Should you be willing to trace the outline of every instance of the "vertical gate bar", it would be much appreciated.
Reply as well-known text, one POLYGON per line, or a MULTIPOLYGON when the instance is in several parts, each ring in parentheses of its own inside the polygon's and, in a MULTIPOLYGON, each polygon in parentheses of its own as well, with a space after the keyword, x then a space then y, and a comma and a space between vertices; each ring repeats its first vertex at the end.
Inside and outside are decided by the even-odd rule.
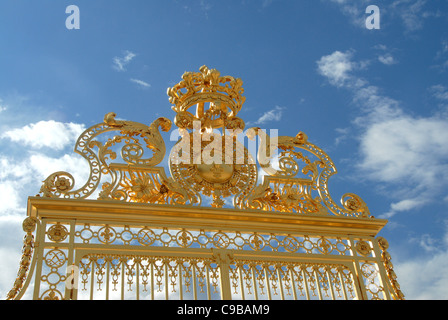
POLYGON ((242 263, 240 267, 238 267, 237 263, 236 266, 237 266, 240 278, 241 297, 243 301, 244 300, 245 300, 244 286, 242 273, 241 269, 243 266, 243 265, 242 263))
POLYGON ((332 299, 332 300, 336 300, 335 292, 334 292, 332 283, 331 279, 331 275, 327 268, 326 272, 328 280, 329 288, 330 286, 330 291, 332 299))
MULTIPOLYGON (((75 228, 76 224, 74 220, 71 220, 70 222, 69 243, 68 252, 67 267, 68 269, 68 266, 72 266, 70 276, 67 272, 66 277, 72 276, 73 282, 75 278, 73 274, 74 270, 74 265, 73 261, 74 257, 74 238, 75 228)), ((65 293, 65 297, 64 300, 68 300, 73 299, 73 293, 75 289, 75 288, 78 284, 73 283, 71 288, 69 290, 66 285, 65 293)))
POLYGON ((45 219, 42 219, 40 225, 38 225, 38 232, 36 233, 35 246, 37 245, 37 249, 35 253, 37 256, 37 266, 35 274, 35 281, 33 297, 34 300, 38 300, 40 292, 41 280, 42 266, 44 262, 43 256, 46 231, 46 223, 45 219))
POLYGON ((94 282, 94 276, 95 264, 95 260, 91 260, 91 277, 90 294, 90 300, 93 300, 93 296, 94 282))
POLYGON ((196 267, 195 269, 196 260, 195 263, 192 264, 192 272, 193 288, 193 300, 197 300, 197 292, 196 275, 196 267))
POLYGON ((140 284, 139 286, 140 279, 139 275, 140 271, 139 264, 140 264, 139 260, 141 259, 135 259, 134 257, 134 262, 136 265, 136 299, 139 300, 140 300, 140 284))
POLYGON ((368 299, 368 295, 365 286, 365 282, 364 284, 362 273, 359 264, 358 260, 354 261, 355 268, 355 272, 357 272, 353 275, 354 279, 354 285, 357 298, 357 299, 366 300, 368 299))
POLYGON ((293 268, 295 267, 293 265, 291 269, 290 267, 289 269, 288 267, 290 273, 291 279, 291 283, 292 287, 293 295, 294 300, 297 300, 298 298, 297 296, 295 283, 294 278, 294 272, 293 274, 292 268, 293 268))
POLYGON ((348 241, 353 258, 353 262, 355 269, 355 274, 353 274, 354 286, 357 298, 357 299, 366 300, 368 299, 368 295, 362 278, 363 278, 359 261, 358 257, 355 252, 357 250, 354 250, 355 247, 354 242, 355 244, 355 239, 351 236, 349 236, 348 241))
POLYGON ((121 271, 122 269, 121 276, 121 300, 124 300, 124 296, 125 280, 125 256, 118 260, 121 262, 121 271))
POLYGON ((183 294, 182 277, 182 268, 183 262, 181 261, 182 262, 178 264, 179 268, 179 288, 180 300, 183 300, 183 294))
POLYGON ((392 298, 391 293, 394 294, 388 289, 390 288, 389 283, 390 282, 385 269, 384 264, 382 257, 381 250, 376 239, 371 239, 371 243, 373 248, 373 252, 376 259, 376 263, 380 274, 379 280, 380 278, 380 283, 383 287, 384 289, 383 294, 385 294, 385 299, 387 300, 391 300, 392 298))
POLYGON ((254 288, 254 292, 255 300, 258 300, 258 294, 257 290, 256 281, 255 272, 253 266, 251 266, 249 265, 252 271, 252 277, 254 288))
POLYGON ((155 260, 151 259, 150 261, 151 271, 151 292, 150 290, 151 296, 151 300, 154 300, 154 266, 155 260))
POLYGON ((279 269, 278 267, 277 270, 278 281, 280 288, 281 300, 285 300, 285 298, 283 286, 281 279, 281 273, 280 271, 281 265, 279 269))
POLYGON ((323 300, 323 296, 321 290, 321 286, 319 281, 319 277, 316 269, 314 268, 313 267, 313 271, 315 278, 316 286, 317 284, 318 294, 319 300, 323 300))
POLYGON ((262 264, 262 268, 264 269, 265 278, 266 280, 266 284, 268 296, 268 300, 272 300, 271 292, 270 288, 269 275, 269 265, 263 266, 262 264))
POLYGON ((342 274, 343 270, 341 269, 342 270, 338 270, 338 276, 340 280, 343 292, 344 300, 348 300, 348 296, 345 286, 344 279, 342 274))
POLYGON ((71 298, 73 300, 78 300, 78 288, 80 280, 80 272, 79 267, 81 263, 79 259, 78 260, 78 256, 75 252, 74 256, 73 265, 77 267, 78 269, 75 271, 78 272, 77 279, 77 283, 76 281, 75 285, 71 298))
POLYGON ((209 274, 210 270, 208 265, 209 264, 205 263, 206 273, 206 279, 207 295, 207 299, 210 300, 211 300, 210 285, 209 274))
POLYGON ((168 259, 165 259, 164 267, 165 275, 165 299, 168 300, 169 300, 169 296, 168 289, 169 286, 168 281, 168 259))
POLYGON ((109 292, 110 288, 109 284, 110 280, 110 264, 112 263, 112 259, 108 259, 106 255, 105 257, 106 267, 106 300, 109 300, 109 292))
POLYGON ((219 269, 220 284, 221 298, 223 300, 230 300, 232 295, 230 280, 230 267, 227 259, 223 259, 219 258, 217 262, 217 266, 219 269))
MULTIPOLYGON (((311 299, 309 290, 308 285, 308 278, 307 280, 306 274, 303 268, 301 268, 301 271, 303 279, 305 286, 305 291, 307 300, 310 300, 311 299)), ((304 266, 306 270, 306 265, 304 265, 304 266)))

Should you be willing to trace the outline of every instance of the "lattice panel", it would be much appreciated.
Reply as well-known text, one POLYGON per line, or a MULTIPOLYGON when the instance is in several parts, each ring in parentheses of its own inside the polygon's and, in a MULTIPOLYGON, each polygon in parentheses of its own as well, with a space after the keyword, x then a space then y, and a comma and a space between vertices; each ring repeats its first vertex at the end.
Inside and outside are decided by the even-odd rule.
MULTIPOLYGON (((163 227, 97 225, 86 224, 76 227, 75 242, 85 244, 129 245, 140 246, 172 247, 209 249, 211 248, 258 251, 281 252, 312 254, 326 254, 346 256, 353 255, 353 248, 348 238, 325 236, 301 235, 248 232, 230 232, 223 230, 212 231, 206 230, 179 229, 163 227)), ((367 255, 371 256, 370 249, 367 255)))
POLYGON ((356 299, 356 292, 353 280, 353 274, 347 266, 342 265, 303 263, 296 262, 286 263, 246 260, 241 260, 233 263, 230 267, 230 274, 232 289, 232 299, 246 299, 251 300, 266 299, 299 300, 303 299, 311 300, 316 299, 325 300, 356 299))
POLYGON ((204 258, 149 256, 110 255, 92 254, 83 257, 79 266, 78 299, 121 299, 138 300, 161 299, 220 299, 220 276, 218 266, 212 259, 204 258))

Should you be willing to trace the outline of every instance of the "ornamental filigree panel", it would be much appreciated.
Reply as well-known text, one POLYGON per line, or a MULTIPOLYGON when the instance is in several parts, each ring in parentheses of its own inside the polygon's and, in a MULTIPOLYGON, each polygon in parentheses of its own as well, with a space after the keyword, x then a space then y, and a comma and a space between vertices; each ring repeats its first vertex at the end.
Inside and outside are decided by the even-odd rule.
POLYGON ((56 300, 69 299, 384 299, 403 299, 385 239, 374 237, 387 222, 373 217, 364 201, 354 193, 344 193, 338 204, 329 191, 330 178, 338 172, 331 158, 302 132, 292 136, 281 136, 276 129, 249 128, 238 115, 245 101, 242 79, 222 75, 219 71, 203 66, 196 72, 185 72, 180 82, 166 91, 175 115, 173 121, 162 116, 149 124, 120 119, 112 112, 105 114, 103 121, 85 130, 75 143, 74 152, 85 159, 89 174, 86 181, 78 181, 68 172, 56 171, 45 179, 37 196, 29 198, 28 217, 23 224, 25 235, 18 274, 7 299, 21 299, 28 287, 33 287, 32 299, 56 300))
POLYGON ((245 122, 237 116, 245 101, 241 79, 221 75, 219 71, 202 66, 199 72, 186 72, 179 83, 168 90, 169 101, 174 104, 172 108, 175 113, 174 124, 178 127, 170 133, 170 141, 175 144, 166 160, 166 138, 161 133, 171 131, 172 121, 163 117, 157 119, 149 125, 127 120, 118 120, 113 112, 106 114, 103 122, 90 127, 79 136, 74 151, 86 159, 90 170, 89 179, 76 188, 74 178, 70 173, 58 171, 46 178, 40 190, 40 195, 44 197, 71 199, 96 198, 102 200, 183 206, 233 207, 245 210, 255 210, 313 215, 332 215, 369 218, 370 214, 366 204, 360 197, 352 193, 343 194, 340 206, 331 197, 328 187, 329 178, 337 172, 334 163, 324 151, 309 141, 307 135, 302 132, 293 137, 277 135, 277 129, 268 131, 258 127, 246 128, 245 122), (160 165, 165 158, 169 167, 170 175, 160 165))
MULTIPOLYGON (((90 244, 104 244, 116 246, 125 245, 148 247, 169 247, 176 248, 225 249, 255 251, 282 252, 296 254, 308 254, 353 256, 353 251, 358 249, 360 241, 356 241, 356 249, 350 239, 336 236, 300 235, 292 234, 249 232, 230 232, 226 230, 212 230, 159 227, 139 226, 132 225, 122 226, 100 225, 85 224, 76 226, 75 237, 75 243, 90 244)), ((363 250, 364 256, 371 256, 372 250, 363 250)), ((370 247, 368 242, 362 241, 370 247)))
POLYGON ((45 250, 44 252, 42 269, 40 277, 40 291, 42 292, 39 299, 46 300, 64 300, 67 276, 66 273, 67 268, 68 254, 67 250, 54 248, 45 250))

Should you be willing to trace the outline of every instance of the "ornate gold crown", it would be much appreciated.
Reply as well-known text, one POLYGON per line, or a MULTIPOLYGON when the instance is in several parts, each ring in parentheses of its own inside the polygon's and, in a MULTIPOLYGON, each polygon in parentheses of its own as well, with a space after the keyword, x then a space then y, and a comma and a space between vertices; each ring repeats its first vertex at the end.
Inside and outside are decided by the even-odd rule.
POLYGON ((243 82, 241 79, 230 76, 221 76, 219 71, 215 69, 210 69, 206 66, 202 66, 199 70, 201 72, 185 72, 182 76, 182 81, 167 90, 170 103, 175 105, 171 108, 177 113, 174 122, 178 127, 188 129, 193 129, 193 121, 201 121, 201 127, 217 128, 224 127, 231 129, 236 128, 244 129, 244 122, 235 116, 241 109, 245 101, 244 92, 242 86, 243 82), (197 105, 196 109, 194 114, 188 111, 193 105, 197 105), (206 104, 209 104, 208 110, 206 104))

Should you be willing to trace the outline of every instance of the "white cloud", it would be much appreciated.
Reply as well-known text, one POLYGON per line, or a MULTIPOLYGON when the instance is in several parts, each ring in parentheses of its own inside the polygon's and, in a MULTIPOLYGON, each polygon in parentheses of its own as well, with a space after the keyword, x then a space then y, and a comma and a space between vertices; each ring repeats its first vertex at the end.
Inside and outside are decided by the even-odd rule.
POLYGON ((367 16, 365 12, 367 5, 370 4, 368 0, 328 0, 331 2, 337 4, 340 8, 341 12, 345 15, 350 18, 351 23, 358 27, 365 28, 365 20, 367 16))
MULTIPOLYGON (((398 101, 381 93, 381 89, 366 82, 361 87, 352 86, 359 77, 354 74, 355 68, 350 67, 355 63, 352 55, 342 55, 336 51, 325 65, 329 71, 321 72, 333 85, 351 90, 354 103, 360 107, 361 115, 354 120, 356 127, 361 131, 359 137, 359 168, 363 176, 376 183, 376 187, 386 191, 392 202, 388 211, 378 217, 387 219, 397 214, 415 210, 440 199, 448 199, 446 192, 448 185, 448 120, 446 116, 417 117, 407 114, 400 106, 398 101), (344 64, 340 69, 332 68, 331 60, 344 64)), ((446 299, 448 295, 448 274, 439 270, 448 263, 448 227, 441 242, 426 233, 410 240, 412 246, 422 248, 426 256, 404 261, 397 259, 400 255, 392 252, 394 266, 402 290, 408 299, 446 299)), ((448 89, 442 85, 436 85, 430 88, 432 95, 441 102, 448 100, 448 89)))
POLYGON ((443 266, 448 265, 448 252, 445 251, 431 256, 425 259, 421 258, 394 263, 394 270, 399 276, 400 287, 407 297, 410 297, 414 300, 434 300, 447 299, 448 295, 448 275, 446 272, 442 272, 443 266))
POLYGON ((398 213, 402 212, 409 211, 420 208, 421 207, 427 203, 426 199, 422 199, 420 196, 420 199, 415 198, 409 199, 405 199, 397 202, 390 205, 390 209, 389 211, 385 213, 380 215, 379 218, 385 219, 389 219, 391 218, 398 213))
POLYGON ((423 19, 425 16, 423 8, 426 3, 426 0, 396 0, 390 5, 392 10, 390 11, 397 13, 400 17, 407 31, 415 31, 421 29, 423 25, 423 19))
MULTIPOLYGON (((332 85, 345 88, 351 90, 354 103, 360 107, 361 114, 353 121, 361 131, 359 138, 359 153, 360 157, 358 167, 363 175, 374 181, 382 183, 383 187, 389 190, 388 194, 397 201, 391 204, 390 211, 383 214, 383 217, 390 217, 399 212, 403 212, 420 207, 437 195, 448 186, 448 129, 448 122, 446 118, 438 117, 417 118, 406 114, 402 109, 398 101, 382 94, 380 88, 370 85, 354 73, 359 64, 353 61, 353 51, 344 52, 336 51, 332 54, 322 57, 318 62, 318 72, 327 78, 332 85)), ((440 98, 445 98, 445 87, 437 86, 432 90, 440 98)))
POLYGON ((282 113, 284 109, 283 107, 277 106, 275 108, 266 112, 262 115, 259 118, 255 123, 256 124, 263 124, 267 122, 274 121, 280 121, 282 117, 282 113))
POLYGON ((430 89, 431 92, 436 99, 443 101, 448 101, 448 88, 444 86, 439 84, 440 85, 433 85, 430 89))
POLYGON ((7 106, 3 105, 3 101, 4 100, 0 99, 0 113, 8 109, 5 107, 7 106))
POLYGON ((380 88, 369 85, 358 89, 353 92, 353 100, 360 108, 365 113, 361 117, 355 120, 356 123, 361 126, 365 126, 372 123, 385 121, 392 118, 403 116, 403 112, 400 107, 398 101, 382 94, 380 88))
POLYGON ((351 59, 352 53, 348 52, 344 53, 339 51, 335 51, 335 52, 329 55, 322 57, 318 62, 318 70, 320 74, 326 77, 329 81, 332 84, 339 87, 345 85, 347 81, 350 77, 349 72, 353 70, 353 65, 351 59))
POLYGON ((152 86, 148 83, 142 80, 131 78, 130 81, 135 83, 141 87, 144 88, 148 88, 152 86))
MULTIPOLYGON (((0 216, 5 215, 24 214, 26 210, 26 202, 23 201, 24 197, 24 193, 28 189, 33 178, 34 177, 33 172, 29 165, 27 160, 16 161, 13 159, 3 155, 0 155, 0 216)), ((35 195, 33 194, 27 194, 25 197, 29 195, 35 195)))
POLYGON ((380 51, 381 52, 378 56, 378 60, 382 63, 386 65, 392 65, 398 63, 397 59, 394 57, 390 51, 392 51, 393 50, 389 50, 386 45, 380 44, 376 45, 373 48, 380 51))
POLYGON ((423 202, 416 199, 406 199, 396 203, 392 204, 391 207, 393 210, 398 211, 406 211, 417 207, 421 205, 422 203, 423 202))
POLYGON ((412 260, 400 261, 400 253, 390 252, 394 257, 394 269, 399 276, 399 282, 402 290, 408 298, 419 300, 434 300, 447 299, 448 295, 448 273, 440 271, 448 264, 448 234, 447 221, 445 221, 445 236, 441 239, 434 239, 430 234, 424 234, 417 238, 410 239, 410 243, 413 247, 417 246, 423 248, 426 254, 421 257, 416 258, 412 260))
MULTIPOLYGON (((387 14, 389 19, 382 21, 388 21, 389 24, 396 16, 404 27, 406 33, 414 32, 419 30, 423 27, 425 19, 442 17, 446 16, 438 9, 432 11, 426 8, 427 0, 396 0, 389 3, 379 4, 380 14, 387 14)), ((365 12, 368 5, 377 4, 369 0, 326 0, 337 5, 342 13, 349 18, 350 22, 357 27, 365 29, 365 21, 368 16, 365 12)))
POLYGON ((382 63, 386 65, 392 65, 397 63, 397 62, 393 56, 389 53, 385 53, 387 54, 380 55, 378 58, 378 60, 382 63))
POLYGON ((373 124, 367 129, 361 142, 361 150, 364 157, 362 165, 367 169, 372 171, 375 177, 381 181, 390 182, 400 181, 406 177, 413 178, 414 182, 427 186, 434 182, 448 173, 448 164, 446 169, 442 162, 448 155, 448 122, 436 119, 416 119, 408 117, 403 117, 373 124))
POLYGON ((348 138, 350 132, 350 128, 336 128, 335 130, 338 135, 335 139, 335 144, 337 145, 348 138))
POLYGON ((84 185, 88 178, 89 174, 89 166, 87 161, 79 155, 73 153, 64 155, 57 157, 51 157, 43 153, 25 153, 23 158, 17 159, 0 154, 0 215, 16 214, 23 215, 26 211, 26 197, 38 194, 43 180, 56 171, 65 171, 71 174, 75 180, 75 189, 84 185))
MULTIPOLYGON (((15 280, 19 269, 21 257, 20 248, 14 248, 17 250, 11 250, 11 247, 7 246, 2 246, 0 249, 0 259, 1 263, 0 282, 0 299, 5 300, 10 289, 12 289, 15 280)), ((2 228, 6 232, 11 232, 12 229, 2 228)), ((17 228, 17 232, 20 232, 19 228, 17 228)), ((18 242, 20 245, 20 241, 18 238, 18 242)))
POLYGON ((88 176, 88 165, 87 160, 72 152, 75 142, 84 130, 84 125, 73 123, 65 123, 53 121, 41 121, 5 132, 0 138, 5 139, 5 143, 12 143, 31 147, 28 151, 17 154, 7 147, 0 152, 0 216, 6 214, 24 214, 26 210, 26 197, 37 195, 42 181, 52 173, 58 171, 66 171, 72 174, 77 182, 84 184, 88 176), (71 150, 70 154, 63 154, 65 148, 71 150), (45 152, 39 152, 43 147, 48 148, 45 152), (48 151, 52 151, 53 156, 49 155, 48 151))
POLYGON ((364 68, 366 63, 357 63, 352 60, 353 55, 353 51, 349 51, 345 52, 336 51, 331 54, 323 57, 317 62, 318 70, 319 73, 327 78, 330 83, 331 84, 338 87, 344 87, 353 86, 358 87, 362 86, 365 82, 361 79, 352 76, 351 72, 355 70, 364 68))
POLYGON ((445 72, 448 68, 448 42, 445 38, 441 42, 441 47, 436 53, 435 58, 436 64, 432 67, 438 71, 439 72, 445 72))
POLYGON ((416 118, 403 114, 402 110, 390 108, 390 104, 378 104, 376 109, 370 114, 372 118, 366 119, 365 129, 360 138, 360 147, 361 161, 359 167, 365 175, 374 181, 385 183, 391 190, 390 195, 399 201, 391 204, 390 211, 380 217, 389 218, 399 212, 403 212, 418 208, 437 197, 441 191, 448 186, 448 143, 448 123, 447 119, 429 118, 416 118))
POLYGON ((266 8, 270 6, 273 2, 275 0, 263 0, 262 3, 262 8, 266 8))
POLYGON ((113 68, 118 71, 126 71, 125 66, 129 64, 136 56, 136 54, 132 52, 128 51, 125 51, 123 57, 114 57, 113 60, 113 68))
POLYGON ((6 181, 0 183, 0 215, 5 214, 10 214, 25 213, 26 203, 21 203, 22 198, 19 192, 20 185, 18 185, 12 181, 6 181))
POLYGON ((70 144, 74 144, 79 135, 86 129, 82 124, 55 122, 57 121, 49 120, 51 121, 43 121, 23 126, 25 127, 10 130, 1 135, 0 138, 8 138, 14 142, 22 143, 33 148, 38 148, 47 147, 60 150, 70 144))
POLYGON ((87 160, 78 155, 74 154, 66 154, 58 158, 49 157, 44 154, 33 154, 29 159, 29 165, 31 169, 35 172, 37 176, 46 178, 51 174, 57 171, 64 171, 68 172, 73 175, 78 187, 82 186, 86 182, 90 172, 89 166, 87 160))

